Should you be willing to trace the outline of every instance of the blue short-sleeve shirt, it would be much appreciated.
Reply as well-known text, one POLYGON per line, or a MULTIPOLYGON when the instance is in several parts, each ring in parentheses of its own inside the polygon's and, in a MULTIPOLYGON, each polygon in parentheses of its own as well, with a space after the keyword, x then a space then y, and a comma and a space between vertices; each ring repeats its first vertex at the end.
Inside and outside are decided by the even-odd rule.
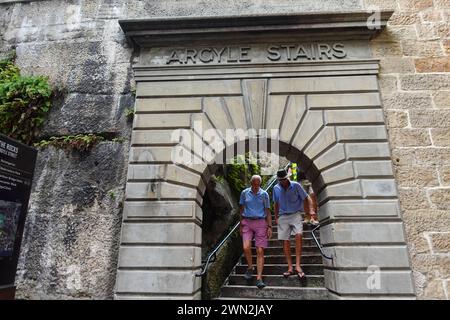
POLYGON ((299 182, 291 181, 289 186, 286 190, 278 183, 273 190, 273 201, 279 203, 279 215, 300 211, 304 211, 303 201, 307 198, 308 195, 299 182))
POLYGON ((241 192, 239 204, 244 206, 243 217, 252 218, 263 218, 266 216, 265 209, 270 207, 270 203, 269 196, 267 192, 260 188, 258 192, 255 194, 252 192, 251 187, 245 189, 241 192))

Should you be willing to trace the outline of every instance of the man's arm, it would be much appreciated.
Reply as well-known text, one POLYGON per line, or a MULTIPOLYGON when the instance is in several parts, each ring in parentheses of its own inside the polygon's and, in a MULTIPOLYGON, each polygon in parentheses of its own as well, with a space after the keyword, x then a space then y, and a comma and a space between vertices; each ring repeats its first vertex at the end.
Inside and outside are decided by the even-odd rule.
POLYGON ((274 210, 275 220, 275 224, 278 224, 279 210, 279 204, 280 203, 276 202, 274 204, 274 210))
POLYGON ((307 199, 309 207, 309 212, 311 216, 316 216, 317 213, 316 212, 314 208, 314 206, 312 198, 308 195, 306 199, 307 199))

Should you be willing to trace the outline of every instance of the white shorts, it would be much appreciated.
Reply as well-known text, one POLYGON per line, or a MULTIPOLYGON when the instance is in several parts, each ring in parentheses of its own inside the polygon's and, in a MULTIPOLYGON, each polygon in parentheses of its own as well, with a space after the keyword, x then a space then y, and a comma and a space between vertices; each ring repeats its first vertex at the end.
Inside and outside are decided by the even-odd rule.
POLYGON ((295 235, 298 234, 302 235, 303 231, 303 226, 302 211, 297 212, 292 214, 287 215, 283 214, 284 215, 279 215, 278 222, 278 240, 289 240, 291 235, 295 235))

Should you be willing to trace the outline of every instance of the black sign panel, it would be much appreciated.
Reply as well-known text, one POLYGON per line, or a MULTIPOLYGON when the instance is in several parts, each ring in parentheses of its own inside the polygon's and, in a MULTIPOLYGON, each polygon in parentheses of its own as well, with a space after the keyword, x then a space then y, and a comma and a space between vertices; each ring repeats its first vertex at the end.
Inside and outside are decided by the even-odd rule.
POLYGON ((37 150, 0 134, 0 286, 13 285, 16 271, 23 231, 31 189, 32 180, 37 156, 37 150))

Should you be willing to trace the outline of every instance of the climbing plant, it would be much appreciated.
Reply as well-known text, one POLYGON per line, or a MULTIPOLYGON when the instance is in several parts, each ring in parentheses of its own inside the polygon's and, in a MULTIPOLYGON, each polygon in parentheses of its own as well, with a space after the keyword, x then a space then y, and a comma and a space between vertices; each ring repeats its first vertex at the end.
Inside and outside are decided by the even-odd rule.
MULTIPOLYGON (((250 186, 250 179, 252 175, 261 175, 261 166, 258 158, 248 153, 244 155, 239 155, 232 159, 231 159, 230 163, 226 165, 226 179, 229 184, 233 194, 239 198, 241 191, 246 188, 250 186)), ((267 181, 270 177, 268 176, 262 176, 262 186, 264 186, 267 181)))
POLYGON ((94 134, 80 134, 76 135, 69 135, 57 137, 51 137, 47 140, 42 140, 34 144, 35 147, 44 148, 49 146, 53 146, 57 148, 68 150, 73 151, 71 150, 83 151, 87 151, 93 147, 97 143, 101 141, 105 140, 105 138, 101 136, 94 134))
POLYGON ((46 77, 40 76, 22 76, 19 69, 15 64, 15 55, 13 54, 8 58, 0 61, 0 132, 29 145, 37 137, 39 130, 42 126, 51 107, 51 102, 52 90, 46 77))

